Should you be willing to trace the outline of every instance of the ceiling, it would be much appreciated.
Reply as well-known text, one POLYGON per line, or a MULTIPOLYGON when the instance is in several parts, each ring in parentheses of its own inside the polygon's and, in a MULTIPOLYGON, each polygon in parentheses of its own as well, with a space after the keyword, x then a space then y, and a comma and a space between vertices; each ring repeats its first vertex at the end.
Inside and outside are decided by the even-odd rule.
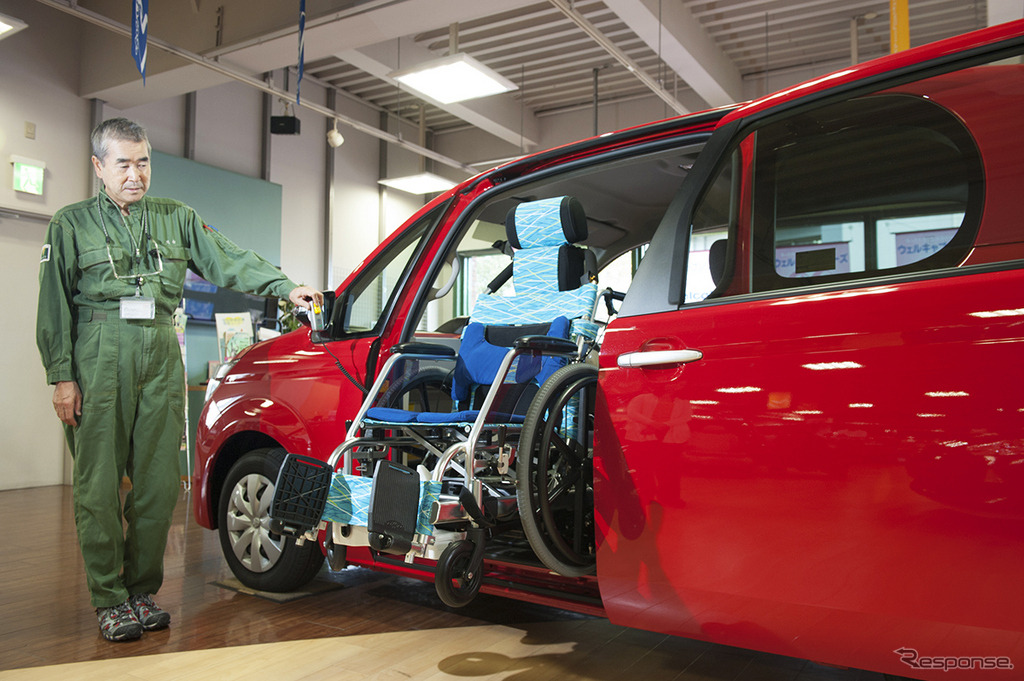
MULTIPOLYGON (((595 99, 602 104, 645 99, 648 119, 737 102, 850 64, 854 26, 859 62, 886 54, 889 42, 889 2, 878 0, 307 0, 304 77, 337 89, 340 95, 358 100, 416 126, 422 121, 433 136, 477 127, 525 152, 538 148, 544 119, 562 111, 593 110, 595 99), (387 77, 391 71, 447 54, 452 43, 520 86, 512 93, 450 105, 424 101, 387 77), (662 107, 650 107, 652 93, 662 98, 662 107)), ((159 54, 150 55, 147 91, 126 59, 84 56, 82 96, 99 98, 125 110, 159 94, 167 98, 227 80, 232 72, 249 82, 277 69, 296 73, 297 3, 277 0, 175 0, 169 3, 150 3, 150 43, 156 39, 194 57, 191 62, 161 63, 159 54)), ((915 46, 985 26, 987 17, 987 0, 909 0, 911 46, 915 46)), ((121 0, 36 0, 112 30, 130 23, 130 4, 121 0)), ((94 43, 94 54, 112 53, 108 34, 94 43)), ((470 163, 480 159, 456 159, 454 164, 470 163)), ((596 131, 578 130, 582 138, 596 131)))
MULTIPOLYGON (((457 30, 458 50, 471 54, 521 87, 513 96, 519 105, 540 117, 565 110, 593 106, 596 80, 597 98, 602 103, 650 96, 650 90, 551 2, 540 2, 459 23, 457 30)), ((671 5, 676 12, 687 11, 743 79, 805 67, 840 67, 851 59, 851 19, 857 16, 858 51, 861 62, 889 52, 888 1, 870 0, 661 0, 662 17, 671 5)), ((628 16, 622 16, 608 5, 623 5, 624 11, 639 3, 617 3, 598 0, 576 0, 572 8, 670 93, 701 108, 726 102, 709 102, 689 85, 686 71, 678 72, 662 58, 667 40, 644 41, 628 16)), ((305 65, 305 71, 338 88, 412 121, 417 121, 422 101, 388 80, 372 74, 333 54, 305 65)), ((910 0, 911 45, 923 44, 985 26, 985 1, 939 0, 910 0)), ((428 104, 425 110, 427 128, 436 133, 461 129, 470 124, 450 111, 428 104)), ((450 26, 440 26, 411 36, 417 46, 440 56, 449 50, 450 26)), ((396 41, 394 52, 400 58, 400 47, 396 41)), ((642 3, 656 10, 658 3, 642 3)))

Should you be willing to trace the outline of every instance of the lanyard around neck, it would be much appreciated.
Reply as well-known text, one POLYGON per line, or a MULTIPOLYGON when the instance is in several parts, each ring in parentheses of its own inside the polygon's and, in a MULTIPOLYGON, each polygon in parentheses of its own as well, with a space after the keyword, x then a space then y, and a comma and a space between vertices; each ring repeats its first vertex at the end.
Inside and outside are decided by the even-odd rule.
POLYGON ((148 210, 144 203, 142 209, 142 230, 137 243, 119 207, 114 204, 116 208, 131 242, 134 254, 130 259, 129 273, 125 275, 118 275, 110 248, 113 241, 108 232, 104 217, 100 198, 101 194, 97 194, 97 211, 104 236, 108 260, 115 278, 119 280, 134 280, 137 288, 137 294, 140 293, 144 277, 159 275, 163 270, 162 259, 157 242, 152 236, 148 221, 148 210), (157 270, 147 273, 131 272, 141 266, 143 257, 141 248, 148 241, 153 247, 149 254, 156 257, 158 266, 157 270))

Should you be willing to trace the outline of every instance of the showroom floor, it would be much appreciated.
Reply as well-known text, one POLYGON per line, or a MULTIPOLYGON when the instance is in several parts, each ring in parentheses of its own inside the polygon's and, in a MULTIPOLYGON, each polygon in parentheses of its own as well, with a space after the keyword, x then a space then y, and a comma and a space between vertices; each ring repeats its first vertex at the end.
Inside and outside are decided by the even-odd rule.
POLYGON ((0 514, 5 526, 4 550, 0 554, 0 641, 0 681, 27 679, 178 679, 223 681, 239 677, 285 681, 296 679, 461 679, 534 681, 544 679, 617 681, 625 677, 656 681, 736 680, 749 681, 880 681, 890 677, 619 627, 601 619, 484 595, 462 610, 450 609, 439 602, 431 584, 353 568, 334 575, 324 570, 307 592, 272 598, 242 590, 222 560, 217 534, 201 529, 191 518, 190 500, 184 492, 177 509, 166 558, 166 578, 158 602, 172 613, 172 627, 130 643, 111 644, 101 638, 89 605, 73 526, 70 487, 57 486, 0 492, 0 514))

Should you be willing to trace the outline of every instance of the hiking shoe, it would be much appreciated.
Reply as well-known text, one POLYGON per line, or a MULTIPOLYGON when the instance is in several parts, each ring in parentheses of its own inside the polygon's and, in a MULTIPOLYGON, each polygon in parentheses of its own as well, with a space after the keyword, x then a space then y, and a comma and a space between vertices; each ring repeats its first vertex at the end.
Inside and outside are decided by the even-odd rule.
POLYGON ((145 630, 150 631, 166 628, 169 624, 171 618, 169 613, 157 606, 149 594, 138 594, 130 596, 128 601, 134 614, 138 621, 145 630))
POLYGON ((104 638, 110 641, 129 641, 139 639, 143 632, 143 626, 139 621, 129 603, 126 601, 118 605, 104 608, 96 608, 100 630, 104 638))

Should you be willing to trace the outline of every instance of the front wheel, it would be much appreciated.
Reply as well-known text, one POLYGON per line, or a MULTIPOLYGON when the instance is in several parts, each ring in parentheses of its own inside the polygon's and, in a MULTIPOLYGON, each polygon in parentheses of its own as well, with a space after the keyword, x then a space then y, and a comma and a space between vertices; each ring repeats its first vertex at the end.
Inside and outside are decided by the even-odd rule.
POLYGON ((322 566, 324 556, 317 544, 311 541, 297 546, 294 539, 272 532, 269 511, 274 492, 274 484, 286 454, 282 448, 265 448, 251 451, 239 459, 230 470, 223 485, 218 507, 219 526, 218 531, 223 553, 232 573, 246 586, 260 591, 279 592, 293 591, 309 582, 322 566))
POLYGON ((479 591, 482 581, 483 565, 473 565, 474 544, 466 540, 459 540, 446 547, 438 561, 435 574, 435 588, 441 600, 451 607, 463 607, 473 600, 479 591))

